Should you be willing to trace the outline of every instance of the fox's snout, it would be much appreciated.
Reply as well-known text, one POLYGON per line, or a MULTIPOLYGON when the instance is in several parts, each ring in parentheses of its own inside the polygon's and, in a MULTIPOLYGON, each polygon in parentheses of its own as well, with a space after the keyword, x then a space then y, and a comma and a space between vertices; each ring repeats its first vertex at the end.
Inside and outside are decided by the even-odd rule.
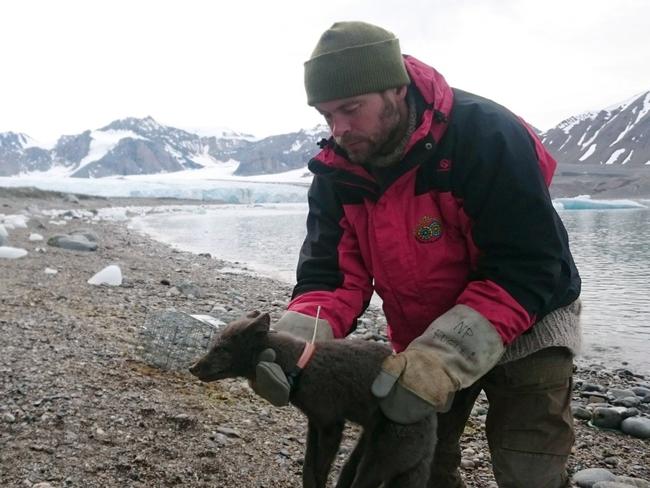
POLYGON ((201 360, 197 361, 189 367, 189 370, 191 374, 195 376, 200 378, 201 364, 201 360))

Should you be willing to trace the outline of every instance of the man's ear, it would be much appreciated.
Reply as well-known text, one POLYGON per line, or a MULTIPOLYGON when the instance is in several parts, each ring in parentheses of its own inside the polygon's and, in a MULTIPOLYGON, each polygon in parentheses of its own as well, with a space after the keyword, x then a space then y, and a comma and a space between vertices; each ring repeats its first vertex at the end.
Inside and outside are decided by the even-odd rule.
POLYGON ((408 89, 408 85, 404 85, 399 87, 398 87, 394 90, 396 90, 396 94, 399 99, 403 99, 407 97, 406 96, 408 89))

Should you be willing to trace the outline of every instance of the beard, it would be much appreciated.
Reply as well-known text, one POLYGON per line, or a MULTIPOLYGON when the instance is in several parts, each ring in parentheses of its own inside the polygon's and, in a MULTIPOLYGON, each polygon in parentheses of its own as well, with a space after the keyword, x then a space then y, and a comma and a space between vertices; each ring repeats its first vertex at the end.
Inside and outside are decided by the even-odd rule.
POLYGON ((370 133, 347 133, 341 137, 335 139, 336 143, 345 150, 351 162, 357 164, 368 164, 380 166, 387 166, 379 162, 383 160, 382 156, 389 154, 396 148, 400 141, 403 130, 403 123, 397 104, 382 93, 384 105, 379 117, 377 126, 370 133))

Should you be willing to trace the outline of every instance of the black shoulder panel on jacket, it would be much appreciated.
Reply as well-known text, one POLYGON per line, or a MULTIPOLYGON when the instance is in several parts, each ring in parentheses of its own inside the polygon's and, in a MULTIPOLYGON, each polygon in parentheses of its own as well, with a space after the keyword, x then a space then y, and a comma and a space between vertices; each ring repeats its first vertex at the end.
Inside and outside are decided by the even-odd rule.
POLYGON ((343 207, 334 190, 333 183, 330 179, 315 175, 308 193, 309 211, 307 219, 307 235, 300 251, 297 273, 297 283, 294 288, 292 298, 307 292, 315 290, 324 290, 331 291, 339 287, 343 282, 343 275, 339 268, 338 257, 338 247, 343 231, 339 224, 343 216, 343 207))
POLYGON ((540 164, 534 141, 522 121, 505 108, 492 101, 455 89, 455 102, 451 113, 449 130, 441 142, 440 152, 449 158, 451 190, 454 196, 462 200, 463 209, 472 221, 472 239, 480 251, 478 267, 472 279, 488 279, 497 283, 511 294, 530 313, 539 317, 558 307, 572 302, 579 295, 580 279, 569 249, 567 233, 552 203, 540 164))

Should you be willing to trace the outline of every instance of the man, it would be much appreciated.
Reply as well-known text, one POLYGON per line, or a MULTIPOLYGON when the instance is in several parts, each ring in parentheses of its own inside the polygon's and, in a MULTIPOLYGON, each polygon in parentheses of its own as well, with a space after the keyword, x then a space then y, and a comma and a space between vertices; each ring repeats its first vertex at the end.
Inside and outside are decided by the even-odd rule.
POLYGON ((548 189, 556 163, 524 122, 492 101, 450 87, 437 71, 411 56, 402 56, 397 38, 383 28, 360 22, 339 22, 323 33, 304 69, 308 102, 324 116, 332 135, 308 166, 315 175, 309 193, 308 233, 300 254, 296 286, 288 310, 274 327, 310 339, 319 312, 318 338, 343 338, 352 331, 375 291, 382 297, 389 335, 396 354, 387 359, 373 387, 385 414, 397 422, 410 423, 433 409, 439 414, 439 442, 432 469, 431 488, 464 487, 459 474, 460 454, 459 439, 478 393, 484 389, 489 401, 486 429, 495 477, 500 487, 561 487, 567 484, 566 463, 574 438, 570 408, 572 359, 580 344, 579 307, 580 279, 569 250, 567 234, 551 202, 548 189))

